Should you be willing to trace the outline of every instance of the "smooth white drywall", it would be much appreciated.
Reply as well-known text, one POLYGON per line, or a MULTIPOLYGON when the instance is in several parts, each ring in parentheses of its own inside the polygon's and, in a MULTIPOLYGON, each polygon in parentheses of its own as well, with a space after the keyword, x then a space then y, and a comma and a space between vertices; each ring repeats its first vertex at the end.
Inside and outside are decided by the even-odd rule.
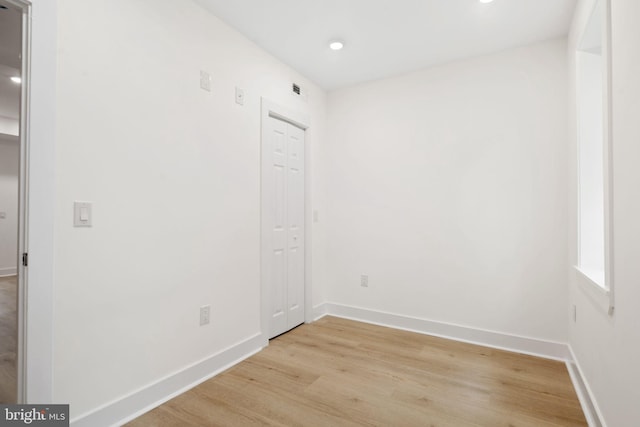
POLYGON ((15 274, 17 265, 18 212, 18 186, 19 160, 19 144, 15 139, 8 137, 4 137, 0 135, 0 213, 5 215, 0 215, 0 276, 3 275, 15 274))
POLYGON ((307 141, 311 158, 311 194, 317 169, 313 160, 323 138, 325 115, 325 95, 321 90, 191 1, 63 0, 58 1, 58 43, 56 179, 54 370, 54 399, 70 403, 73 419, 242 341, 260 332, 260 98, 264 97, 311 117, 307 141), (93 228, 72 228, 73 200, 93 202, 93 228), (211 305, 211 325, 199 327, 199 306, 211 305), (208 71, 212 77, 211 92, 200 89, 200 70, 208 71), (291 82, 299 83, 308 94, 308 103, 291 94, 291 82), (244 106, 235 104, 235 86, 244 88, 244 106))
MULTIPOLYGON (((0 116, 0 134, 3 134, 17 136, 19 135, 19 121, 11 118, 0 116)), ((20 102, 16 98, 16 103, 20 102)))
POLYGON ((566 342, 567 186, 567 96, 566 41, 561 39, 454 63, 330 93, 328 97, 327 184, 327 298, 329 302, 552 341, 566 342), (360 274, 369 275, 369 287, 360 287, 360 274))
MULTIPOLYGON (((612 4, 612 77, 613 213, 613 283, 615 290, 615 310, 613 316, 607 315, 607 307, 598 301, 585 279, 570 268, 570 307, 576 305, 576 322, 570 319, 569 341, 604 423, 610 427, 631 427, 640 425, 640 364, 640 328, 640 264, 637 259, 640 252, 640 199, 638 195, 640 147, 640 102, 640 28, 637 24, 637 18, 640 14, 640 2, 633 0, 614 0, 612 4)), ((569 43, 568 55, 571 60, 569 70, 571 94, 571 128, 575 129, 575 77, 574 58, 577 38, 586 24, 593 0, 578 2, 569 43)), ((572 131, 570 141, 570 221, 569 260, 571 266, 577 262, 577 231, 576 134, 572 131)))

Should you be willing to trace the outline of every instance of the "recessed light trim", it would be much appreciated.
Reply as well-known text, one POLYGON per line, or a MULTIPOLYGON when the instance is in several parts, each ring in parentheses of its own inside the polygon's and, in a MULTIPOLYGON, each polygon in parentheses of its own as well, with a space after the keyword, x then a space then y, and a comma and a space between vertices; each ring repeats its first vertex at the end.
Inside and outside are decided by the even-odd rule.
POLYGON ((15 76, 10 77, 11 81, 15 83, 16 84, 21 84, 21 77, 15 76))
POLYGON ((478 0, 481 2, 479 3, 487 4, 492 2, 495 0, 478 0))
POLYGON ((329 44, 330 49, 337 51, 342 49, 344 46, 344 42, 337 40, 333 40, 335 41, 331 41, 329 44))

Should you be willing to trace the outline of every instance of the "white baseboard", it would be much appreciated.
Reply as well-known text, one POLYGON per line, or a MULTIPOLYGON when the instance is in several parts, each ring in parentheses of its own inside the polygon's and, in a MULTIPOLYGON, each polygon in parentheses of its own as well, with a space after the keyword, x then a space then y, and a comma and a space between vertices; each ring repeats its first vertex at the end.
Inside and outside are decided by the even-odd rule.
POLYGON ((94 410, 71 419, 71 426, 76 427, 96 427, 119 426, 130 421, 178 395, 183 393, 258 352, 264 347, 265 341, 260 333, 249 338, 218 353, 193 364, 154 383, 94 410))
POLYGON ((570 345, 569 344, 569 349, 571 356, 571 360, 568 360, 566 364, 572 381, 582 408, 588 423, 589 427, 607 427, 603 417, 592 392, 580 366, 570 345))
POLYGON ((333 303, 325 303, 323 308, 319 306, 313 307, 317 312, 358 321, 450 339, 534 356, 563 361, 570 360, 571 356, 567 344, 508 334, 418 318, 339 304, 333 303))
POLYGON ((326 305, 327 304, 323 303, 313 307, 313 313, 312 317, 314 321, 315 321, 323 317, 327 314, 326 309, 326 305))
POLYGON ((0 268, 0 277, 2 277, 13 276, 17 274, 17 268, 15 267, 3 267, 5 268, 0 268))

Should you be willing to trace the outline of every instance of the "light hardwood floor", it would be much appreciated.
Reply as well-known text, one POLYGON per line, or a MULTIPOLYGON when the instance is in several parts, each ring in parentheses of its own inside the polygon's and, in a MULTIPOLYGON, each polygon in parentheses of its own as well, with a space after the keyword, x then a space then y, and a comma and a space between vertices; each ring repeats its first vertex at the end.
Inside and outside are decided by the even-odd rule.
POLYGON ((16 403, 16 360, 17 338, 17 317, 16 313, 17 305, 17 276, 11 276, 7 277, 0 277, 0 403, 16 403))
POLYGON ((325 317, 314 323, 302 326, 275 339, 261 352, 129 423, 129 427, 150 426, 243 426, 262 425, 285 426, 533 426, 587 426, 564 363, 331 317, 325 317))

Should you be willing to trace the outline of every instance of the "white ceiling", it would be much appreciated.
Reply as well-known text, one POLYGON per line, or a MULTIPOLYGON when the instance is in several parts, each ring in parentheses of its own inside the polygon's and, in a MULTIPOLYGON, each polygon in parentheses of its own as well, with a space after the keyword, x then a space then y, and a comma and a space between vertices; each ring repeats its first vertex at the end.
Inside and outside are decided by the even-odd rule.
POLYGON ((195 0, 200 4, 275 56, 327 90, 394 75, 462 58, 479 55, 566 35, 568 31, 576 0, 498 0, 484 5, 477 0, 195 0), (345 48, 338 52, 329 50, 328 41, 335 38, 344 40, 345 48))
MULTIPOLYGON (((0 116, 16 119, 18 118, 19 106, 20 86, 10 81, 10 77, 19 75, 19 70, 21 62, 20 58, 21 36, 21 13, 14 9, 0 9, 0 116)), ((0 0, 0 5, 4 4, 0 0)))

